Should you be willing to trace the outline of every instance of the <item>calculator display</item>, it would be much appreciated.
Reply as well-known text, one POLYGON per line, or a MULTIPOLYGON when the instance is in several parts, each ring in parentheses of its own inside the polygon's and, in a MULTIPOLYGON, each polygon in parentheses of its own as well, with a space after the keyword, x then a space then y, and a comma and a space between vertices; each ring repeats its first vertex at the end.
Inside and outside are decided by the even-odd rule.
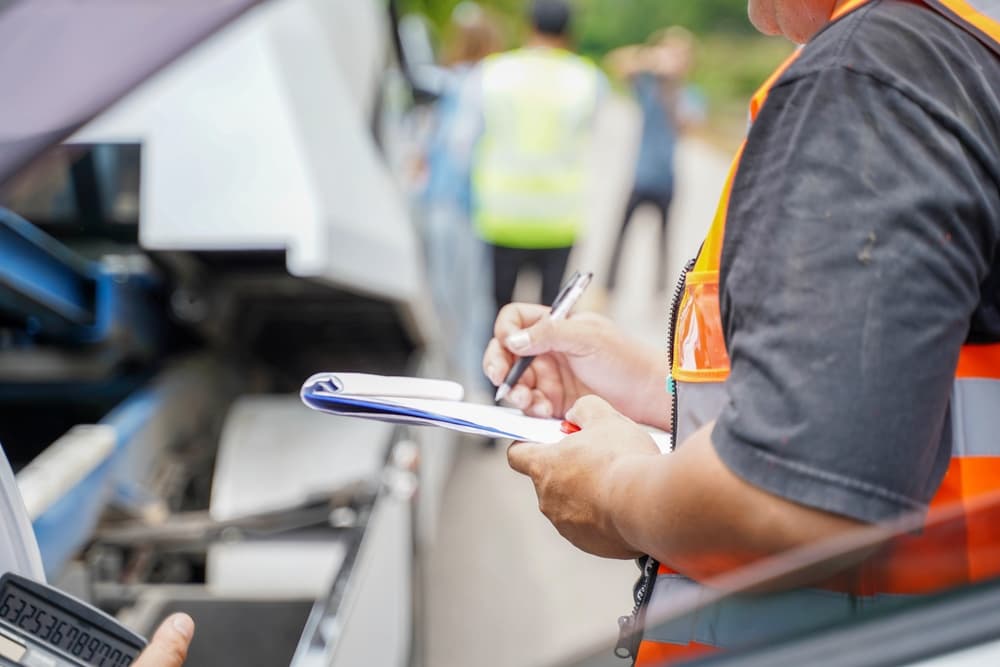
POLYGON ((7 580, 0 589, 0 620, 47 645, 61 650, 90 665, 97 667, 128 667, 137 657, 141 649, 125 642, 90 623, 71 611, 40 597, 13 581, 7 580))

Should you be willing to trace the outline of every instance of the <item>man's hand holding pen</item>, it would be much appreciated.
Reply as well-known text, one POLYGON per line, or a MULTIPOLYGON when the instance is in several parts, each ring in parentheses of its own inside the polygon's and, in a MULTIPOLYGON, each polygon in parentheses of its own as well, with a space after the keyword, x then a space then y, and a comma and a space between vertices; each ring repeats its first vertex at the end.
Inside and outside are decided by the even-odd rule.
MULTIPOLYGON (((593 279, 593 273, 583 273, 576 271, 568 282, 560 291, 553 303, 547 317, 552 321, 560 321, 566 319, 593 279)), ((495 398, 495 402, 499 403, 505 399, 512 388, 516 386, 521 377, 531 365, 535 356, 529 353, 521 355, 515 362, 498 388, 495 398)), ((520 332, 514 336, 524 336, 520 332)))
POLYGON ((585 361, 597 351, 596 343, 602 337, 597 330, 603 326, 602 318, 587 314, 577 315, 567 320, 554 320, 548 317, 549 308, 543 306, 527 304, 511 304, 502 310, 497 321, 494 339, 490 342, 484 360, 484 371, 494 385, 501 385, 519 358, 535 357, 506 398, 507 402, 533 416, 546 417, 562 417, 579 397, 593 392, 581 377, 587 377, 585 361), (579 368, 580 361, 584 361, 583 368, 579 368))
POLYGON ((510 304, 502 309, 496 321, 494 335, 484 355, 483 368, 489 380, 499 387, 519 357, 535 357, 506 398, 507 402, 532 416, 561 418, 583 396, 597 394, 634 421, 661 427, 668 426, 670 403, 664 388, 667 372, 665 355, 655 349, 627 338, 605 317, 592 313, 576 313, 561 321, 547 317, 551 309, 535 304, 510 304))

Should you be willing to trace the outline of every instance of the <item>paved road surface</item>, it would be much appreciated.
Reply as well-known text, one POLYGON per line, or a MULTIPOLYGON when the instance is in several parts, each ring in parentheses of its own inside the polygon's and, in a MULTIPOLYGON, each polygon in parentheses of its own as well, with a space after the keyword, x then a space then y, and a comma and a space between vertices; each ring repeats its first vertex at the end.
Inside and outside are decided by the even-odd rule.
MULTIPOLYGON (((476 445, 461 448, 446 493, 438 538, 428 564, 428 639, 426 651, 428 667, 528 667, 558 664, 583 649, 611 644, 616 631, 615 619, 631 609, 631 588, 638 570, 632 562, 603 561, 585 554, 565 542, 539 513, 531 482, 508 469, 503 451, 490 451, 476 445)), ((630 104, 617 100, 606 113, 595 151, 599 167, 592 202, 593 219, 590 232, 574 253, 573 265, 605 274, 627 192, 637 133, 637 114, 630 104)), ((616 294, 605 308, 625 329, 654 344, 664 346, 669 295, 654 291, 658 226, 654 212, 640 209, 630 228, 616 294)), ((729 159, 700 143, 685 141, 679 148, 678 190, 670 225, 667 256, 671 284, 685 261, 696 251, 714 211, 729 159)))

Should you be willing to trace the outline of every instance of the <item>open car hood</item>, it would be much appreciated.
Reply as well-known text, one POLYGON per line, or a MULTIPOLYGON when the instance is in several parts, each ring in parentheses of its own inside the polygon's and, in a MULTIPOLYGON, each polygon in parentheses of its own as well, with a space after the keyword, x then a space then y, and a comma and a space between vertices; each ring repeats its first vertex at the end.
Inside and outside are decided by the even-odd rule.
POLYGON ((0 1, 0 90, 4 90, 4 104, 0 106, 0 185, 41 152, 64 139, 146 79, 261 0, 90 0, 0 1))

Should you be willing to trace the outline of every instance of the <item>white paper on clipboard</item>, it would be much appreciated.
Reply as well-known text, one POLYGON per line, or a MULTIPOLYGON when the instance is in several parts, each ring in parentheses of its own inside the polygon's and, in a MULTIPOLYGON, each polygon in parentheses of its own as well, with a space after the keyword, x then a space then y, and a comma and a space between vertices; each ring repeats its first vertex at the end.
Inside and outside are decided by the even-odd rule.
MULTIPOLYGON (((461 400, 462 386, 452 382, 419 378, 404 378, 357 374, 326 373, 313 376, 303 386, 301 396, 304 403, 311 408, 331 414, 410 424, 440 427, 490 437, 549 444, 558 442, 566 437, 561 420, 530 417, 515 409, 466 402, 461 400)), ((650 434, 662 451, 669 451, 671 437, 662 431, 650 430, 650 434)))

